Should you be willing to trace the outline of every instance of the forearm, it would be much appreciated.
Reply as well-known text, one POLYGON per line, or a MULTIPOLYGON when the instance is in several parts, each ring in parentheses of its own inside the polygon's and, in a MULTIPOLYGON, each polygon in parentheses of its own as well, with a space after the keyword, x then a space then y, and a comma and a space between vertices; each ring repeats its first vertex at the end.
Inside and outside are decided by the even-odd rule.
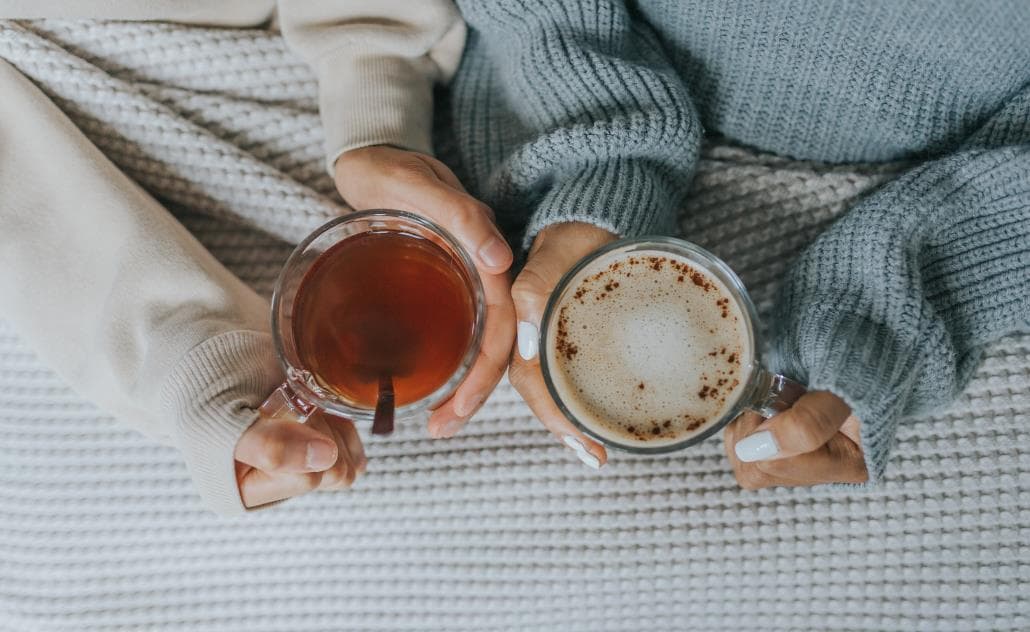
POLYGON ((468 160, 477 186, 501 216, 530 212, 525 244, 546 225, 569 221, 587 222, 621 235, 671 231, 675 213, 693 174, 702 131, 686 88, 674 74, 655 36, 646 25, 634 21, 625 3, 578 0, 542 3, 500 0, 458 2, 474 34, 467 55, 471 57, 453 89, 460 120, 455 120, 464 154, 486 159, 468 160), (494 92, 483 96, 487 85, 494 92))
POLYGON ((337 157, 348 150, 372 145, 387 144, 428 154, 432 152, 433 85, 449 80, 458 66, 464 42, 464 26, 451 0, 368 0, 349 2, 335 2, 328 0, 279 0, 284 37, 292 48, 314 68, 319 82, 320 110, 326 134, 326 152, 330 172, 337 157))
POLYGON ((781 368, 809 382, 810 388, 830 390, 844 398, 863 422, 863 447, 872 477, 882 473, 897 423, 904 415, 945 405, 959 393, 976 369, 983 347, 1005 335, 1027 328, 1030 311, 1030 145, 1015 143, 992 150, 968 149, 919 167, 859 203, 800 257, 790 272, 778 304, 776 350, 781 368))
POLYGON ((256 416, 254 410, 278 379, 268 328, 266 303, 225 269, 153 199, 116 169, 37 88, 6 64, 0 63, 0 127, 4 141, 0 146, 0 295, 4 297, 0 312, 76 390, 127 423, 180 447, 203 495, 214 508, 225 512, 242 509, 235 487, 232 453, 234 442, 256 416))

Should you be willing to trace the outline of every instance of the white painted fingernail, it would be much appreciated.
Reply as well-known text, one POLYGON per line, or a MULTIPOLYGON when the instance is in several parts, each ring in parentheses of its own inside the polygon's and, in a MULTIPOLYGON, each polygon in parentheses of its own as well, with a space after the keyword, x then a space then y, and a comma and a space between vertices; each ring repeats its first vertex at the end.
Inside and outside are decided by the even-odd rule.
POLYGON ((584 464, 593 469, 600 469, 601 465, 600 460, 586 449, 582 442, 572 435, 566 435, 563 439, 565 445, 572 449, 576 455, 584 464))
POLYGON ((586 449, 582 442, 578 440, 578 438, 572 435, 567 435, 562 439, 566 446, 576 451, 582 451, 586 449))
POLYGON ((525 321, 519 321, 517 329, 517 344, 520 356, 527 361, 531 360, 536 357, 538 350, 538 330, 536 326, 529 322, 525 321))
POLYGON ((742 462, 751 462, 763 460, 776 456, 780 451, 771 431, 762 431, 746 437, 735 444, 734 449, 737 456, 742 462))
POLYGON ((584 450, 576 452, 577 457, 586 465, 592 469, 599 470, 601 466, 600 460, 592 454, 584 450))

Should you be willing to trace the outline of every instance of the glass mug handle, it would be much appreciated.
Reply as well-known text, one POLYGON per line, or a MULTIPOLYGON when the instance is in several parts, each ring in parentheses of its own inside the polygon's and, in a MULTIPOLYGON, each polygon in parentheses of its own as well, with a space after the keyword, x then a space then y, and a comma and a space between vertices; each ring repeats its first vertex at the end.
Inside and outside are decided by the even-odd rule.
POLYGON ((315 411, 317 407, 300 397, 287 382, 283 382, 259 407, 259 413, 263 416, 270 418, 287 418, 302 423, 306 422, 315 411))
POLYGON ((807 392, 806 386, 785 376, 761 368, 759 374, 754 398, 747 408, 759 414, 766 419, 786 410, 803 395, 807 392))

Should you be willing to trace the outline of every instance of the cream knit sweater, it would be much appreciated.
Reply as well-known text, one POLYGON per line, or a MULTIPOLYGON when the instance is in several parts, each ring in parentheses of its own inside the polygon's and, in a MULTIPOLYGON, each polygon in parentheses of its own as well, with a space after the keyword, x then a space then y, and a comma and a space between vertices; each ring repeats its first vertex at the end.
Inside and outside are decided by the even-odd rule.
MULTIPOLYGON (((199 491, 211 508, 224 514, 242 511, 233 468, 233 446, 256 417, 255 409, 281 378, 272 350, 267 302, 225 269, 161 205, 111 163, 41 91, 9 64, 0 61, 0 297, 0 317, 9 320, 40 356, 82 394, 130 425, 180 448, 199 491)), ((382 143, 430 152, 433 84, 447 80, 458 64, 465 30, 451 1, 359 0, 344 1, 282 0, 177 1, 81 0, 72 2, 14 0, 0 3, 0 18, 77 17, 170 21, 237 26, 267 24, 277 16, 287 42, 316 72, 328 163, 348 149, 382 143)))

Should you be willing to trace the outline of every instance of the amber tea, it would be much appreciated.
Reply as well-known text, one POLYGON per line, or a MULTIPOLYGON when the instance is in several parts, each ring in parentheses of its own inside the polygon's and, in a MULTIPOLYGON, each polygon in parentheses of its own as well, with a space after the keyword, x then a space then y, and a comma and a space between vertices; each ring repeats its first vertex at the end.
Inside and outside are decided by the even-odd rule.
POLYGON ((425 237, 394 231, 375 231, 352 236, 328 248, 313 264, 300 283, 293 306, 293 333, 299 359, 324 387, 357 407, 375 409, 383 382, 391 383, 396 406, 400 407, 431 395, 454 375, 473 341, 476 308, 470 279, 448 252, 425 237))

